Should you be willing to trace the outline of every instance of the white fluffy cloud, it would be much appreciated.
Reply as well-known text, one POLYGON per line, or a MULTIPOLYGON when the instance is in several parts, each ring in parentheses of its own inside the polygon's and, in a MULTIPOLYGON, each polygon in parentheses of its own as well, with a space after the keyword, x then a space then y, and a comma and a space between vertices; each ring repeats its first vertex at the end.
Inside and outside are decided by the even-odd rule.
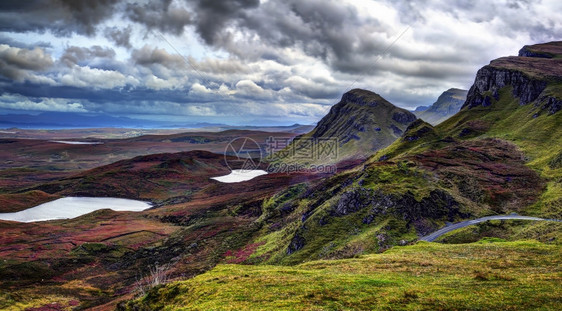
POLYGON ((83 88, 108 89, 120 88, 129 85, 138 85, 139 81, 134 77, 130 76, 126 76, 120 72, 112 70, 106 70, 95 68, 75 66, 68 72, 61 75, 59 81, 64 85, 65 85, 83 88))
POLYGON ((19 95, 9 95, 5 94, 0 96, 0 108, 15 110, 45 111, 79 112, 88 112, 81 103, 72 100, 57 98, 39 98, 34 101, 31 100, 26 97, 19 95))
POLYGON ((14 47, 4 44, 0 44, 0 75, 19 82, 27 81, 41 81, 34 72, 42 72, 50 68, 53 64, 52 58, 42 48, 36 47, 33 50, 14 47))

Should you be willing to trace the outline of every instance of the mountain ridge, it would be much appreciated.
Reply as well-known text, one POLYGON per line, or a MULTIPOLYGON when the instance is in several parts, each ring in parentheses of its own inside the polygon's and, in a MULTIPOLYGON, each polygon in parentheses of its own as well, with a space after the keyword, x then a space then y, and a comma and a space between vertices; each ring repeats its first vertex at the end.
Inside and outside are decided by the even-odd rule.
MULTIPOLYGON (((310 147, 310 140, 317 146, 312 145, 312 149, 319 148, 317 142, 326 139, 336 139, 338 145, 337 158, 323 157, 308 159, 306 163, 334 163, 349 159, 365 159, 373 152, 389 145, 395 140, 400 137, 409 124, 417 119, 415 115, 409 111, 395 106, 378 94, 367 90, 359 89, 353 89, 343 94, 340 101, 333 106, 327 115, 322 118, 311 132, 296 137, 286 150, 293 150, 302 151, 310 147)), ((294 155, 282 160, 287 163, 293 161, 300 162, 294 155)))
MULTIPOLYGON (((467 92, 469 91, 455 88, 451 88, 441 94, 433 104, 426 109, 419 110, 413 111, 416 116, 433 125, 437 125, 438 124, 455 114, 460 110, 466 99, 467 92)), ((424 105, 419 107, 425 107, 424 105)))

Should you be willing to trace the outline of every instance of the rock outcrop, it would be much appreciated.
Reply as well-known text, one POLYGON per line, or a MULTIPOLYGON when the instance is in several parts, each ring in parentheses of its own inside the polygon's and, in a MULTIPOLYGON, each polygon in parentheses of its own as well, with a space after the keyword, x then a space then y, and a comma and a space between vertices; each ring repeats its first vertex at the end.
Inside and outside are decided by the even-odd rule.
POLYGON ((524 105, 536 100, 543 90, 546 88, 547 82, 541 79, 537 79, 531 78, 523 72, 498 68, 490 65, 482 68, 477 72, 475 82, 468 92, 467 99, 463 107, 470 108, 480 106, 488 106, 491 102, 491 97, 498 98, 498 91, 505 86, 513 86, 512 94, 520 99, 520 104, 524 105), (492 95, 485 95, 488 91, 492 95))
POLYGON ((468 93, 466 101, 462 108, 470 109, 475 107, 491 105, 493 99, 498 100, 500 89, 508 86, 512 87, 512 95, 518 98, 520 105, 526 105, 532 102, 551 115, 559 111, 562 105, 562 99, 555 96, 547 91, 547 85, 562 83, 562 42, 553 42, 523 47, 517 56, 503 57, 492 61, 489 65, 485 66, 478 71, 474 83, 468 93))

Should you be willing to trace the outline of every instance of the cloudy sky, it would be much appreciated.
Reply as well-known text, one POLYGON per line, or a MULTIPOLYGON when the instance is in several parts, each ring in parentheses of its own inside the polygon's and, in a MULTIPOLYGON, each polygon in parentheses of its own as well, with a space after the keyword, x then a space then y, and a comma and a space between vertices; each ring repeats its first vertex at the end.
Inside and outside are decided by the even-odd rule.
POLYGON ((218 122, 230 124, 270 124, 313 123, 319 120, 346 90, 358 87, 375 91, 396 105, 409 109, 430 104, 445 90, 452 87, 469 89, 477 70, 496 57, 516 54, 522 45, 562 39, 562 0, 457 1, 285 0, 172 0, 140 1, 110 0, 1 0, 0 5, 0 113, 35 113, 43 111, 60 111, 107 114, 179 122, 218 122))

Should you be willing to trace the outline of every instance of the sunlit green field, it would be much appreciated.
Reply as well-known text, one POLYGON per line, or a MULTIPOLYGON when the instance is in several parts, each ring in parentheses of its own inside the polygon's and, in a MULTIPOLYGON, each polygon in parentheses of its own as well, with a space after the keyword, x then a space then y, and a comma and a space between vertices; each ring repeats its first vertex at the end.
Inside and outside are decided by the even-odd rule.
POLYGON ((422 242, 409 246, 393 248, 382 254, 367 255, 352 259, 311 262, 295 266, 264 266, 220 265, 208 272, 188 281, 178 282, 155 288, 147 295, 129 303, 125 308, 139 310, 467 310, 558 310, 562 304, 562 246, 545 244, 534 241, 506 242, 498 239, 481 241, 476 243, 451 245, 422 242))

